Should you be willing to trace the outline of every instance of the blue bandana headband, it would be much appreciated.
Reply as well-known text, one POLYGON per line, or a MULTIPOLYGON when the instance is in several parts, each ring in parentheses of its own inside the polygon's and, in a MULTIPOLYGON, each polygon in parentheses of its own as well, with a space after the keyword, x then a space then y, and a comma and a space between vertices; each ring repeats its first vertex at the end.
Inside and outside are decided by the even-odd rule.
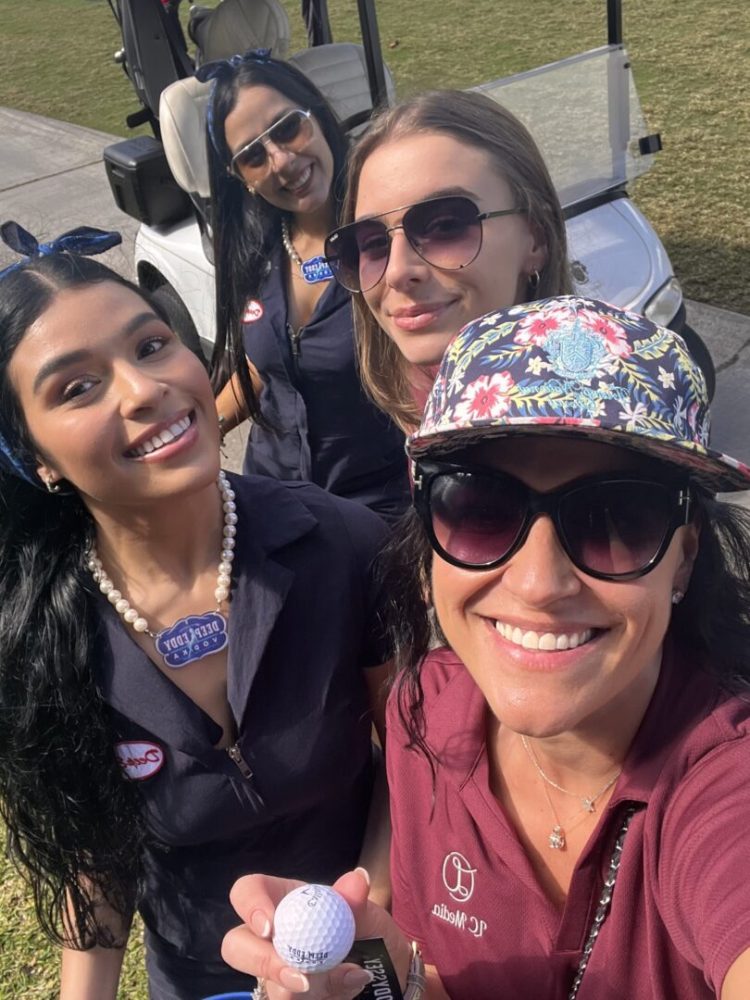
POLYGON ((207 130, 210 141, 216 153, 220 159, 224 159, 224 153, 220 139, 215 133, 214 124, 214 99, 217 80, 225 80, 230 78, 240 66, 247 62, 253 62, 263 64, 268 63, 271 58, 271 48, 258 48, 244 53, 234 55, 227 59, 216 60, 205 64, 197 69, 195 76, 201 82, 212 82, 211 94, 207 106, 207 130))
MULTIPOLYGON (((66 232, 50 242, 41 243, 30 233, 13 220, 0 224, 0 239, 13 250, 22 255, 22 259, 0 270, 0 280, 27 265, 30 261, 57 253, 69 253, 84 256, 94 256, 122 243, 120 233, 105 231, 91 227, 79 227, 66 232)), ((42 486, 36 471, 36 463, 23 458, 17 446, 0 429, 0 468, 36 486, 42 486)))

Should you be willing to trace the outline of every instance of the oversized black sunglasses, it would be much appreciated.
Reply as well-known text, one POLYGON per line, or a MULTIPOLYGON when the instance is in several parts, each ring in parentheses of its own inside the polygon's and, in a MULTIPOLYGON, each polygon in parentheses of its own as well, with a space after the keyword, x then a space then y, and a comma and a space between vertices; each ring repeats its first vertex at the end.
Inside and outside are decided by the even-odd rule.
POLYGON ((313 127, 311 110, 293 109, 282 116, 277 122, 235 153, 230 161, 230 172, 245 182, 257 182, 269 172, 270 162, 266 142, 270 140, 277 146, 297 152, 302 149, 313 137, 313 127))
POLYGON ((675 530, 691 521, 691 492, 687 482, 669 483, 614 474, 588 478, 545 493, 536 492, 515 477, 498 471, 429 461, 417 461, 414 476, 414 502, 435 551, 450 564, 466 569, 487 570, 500 566, 523 546, 534 519, 544 514, 552 519, 561 545, 572 563, 584 573, 602 580, 617 581, 633 580, 650 572, 664 556, 675 530))
POLYGON ((337 281, 351 292, 368 291, 382 279, 389 260, 392 232, 401 229, 412 248, 427 263, 444 270, 458 270, 471 264, 479 254, 482 244, 482 221, 493 218, 522 213, 518 207, 483 213, 469 197, 453 195, 431 198, 408 207, 398 225, 388 227, 382 218, 404 209, 394 209, 379 216, 363 219, 333 231, 326 239, 324 253, 337 281))

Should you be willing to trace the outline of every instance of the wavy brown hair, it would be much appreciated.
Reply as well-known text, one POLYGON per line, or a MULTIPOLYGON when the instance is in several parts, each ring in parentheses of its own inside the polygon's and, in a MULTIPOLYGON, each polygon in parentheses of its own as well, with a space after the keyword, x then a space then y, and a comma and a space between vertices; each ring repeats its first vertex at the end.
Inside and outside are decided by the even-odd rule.
MULTIPOLYGON (((528 300, 566 294, 572 291, 563 213, 550 176, 540 152, 529 132, 517 118, 495 101, 480 93, 445 90, 428 92, 406 101, 380 114, 351 153, 347 173, 347 188, 342 211, 342 226, 354 221, 360 175, 366 160, 376 149, 390 141, 416 133, 445 133, 460 142, 479 149, 487 154, 497 172, 510 186, 518 207, 522 208, 531 226, 542 236, 547 248, 547 258, 535 289, 528 288, 528 300)), ((360 293, 353 295, 356 339, 361 377, 365 389, 378 407, 384 411, 407 433, 419 424, 421 415, 413 399, 410 366, 394 343, 379 326, 360 293)))

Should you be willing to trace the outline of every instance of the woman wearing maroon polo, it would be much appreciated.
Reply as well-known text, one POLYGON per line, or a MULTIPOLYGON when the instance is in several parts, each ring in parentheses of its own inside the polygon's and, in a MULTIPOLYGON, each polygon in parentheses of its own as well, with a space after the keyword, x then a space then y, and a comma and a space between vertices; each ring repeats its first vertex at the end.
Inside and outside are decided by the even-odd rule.
MULTIPOLYGON (((744 876, 750 865, 750 698, 750 522, 744 511, 716 499, 716 493, 750 488, 750 469, 709 448, 706 382, 681 338, 645 319, 590 300, 564 296, 489 314, 461 331, 445 356, 419 430, 408 440, 415 485, 415 510, 394 546, 392 605, 402 668, 389 703, 388 763, 393 823, 392 855, 393 919, 366 901, 366 878, 353 872, 336 884, 354 906, 358 937, 383 937, 403 993, 410 1000, 529 998, 545 1000, 744 1000, 750 980, 750 904, 744 876), (439 624, 442 647, 431 644, 430 610, 439 624)), ((291 884, 252 876, 235 884, 232 902, 249 925, 230 932, 223 949, 229 962, 267 977, 256 995, 285 1000, 307 984, 309 998, 355 997, 351 963, 292 987, 291 973, 260 933, 291 884)))

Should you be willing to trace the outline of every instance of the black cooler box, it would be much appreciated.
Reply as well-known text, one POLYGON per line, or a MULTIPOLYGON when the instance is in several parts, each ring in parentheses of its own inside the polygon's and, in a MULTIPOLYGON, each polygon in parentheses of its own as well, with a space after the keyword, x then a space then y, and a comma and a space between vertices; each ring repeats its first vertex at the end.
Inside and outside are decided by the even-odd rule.
POLYGON ((111 145, 104 150, 103 157, 111 189, 116 203, 121 210, 146 225, 168 225, 188 216, 191 210, 191 203, 187 194, 178 186, 170 172, 162 144, 152 136, 140 136, 111 145))

